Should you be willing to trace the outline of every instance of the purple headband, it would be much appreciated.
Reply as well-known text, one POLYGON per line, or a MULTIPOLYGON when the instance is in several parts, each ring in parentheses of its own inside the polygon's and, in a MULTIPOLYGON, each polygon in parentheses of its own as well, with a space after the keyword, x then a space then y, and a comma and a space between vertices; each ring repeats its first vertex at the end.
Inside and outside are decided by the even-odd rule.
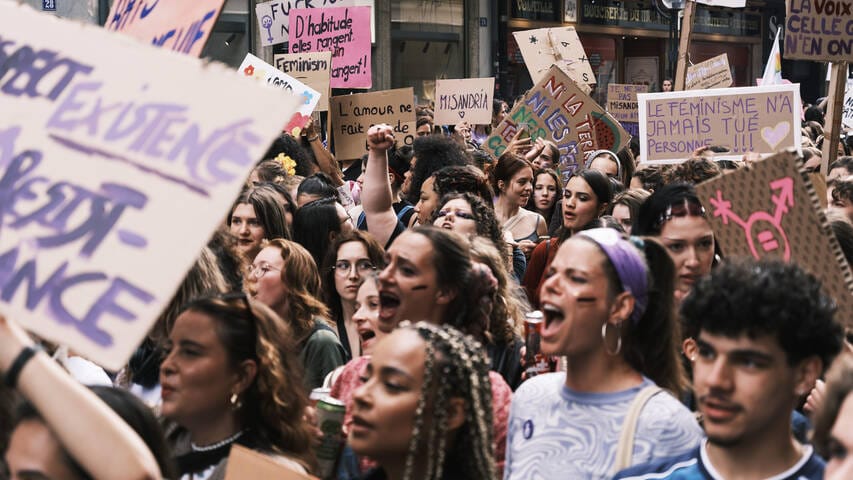
POLYGON ((582 236, 591 239, 603 250, 617 274, 625 290, 632 294, 635 299, 635 304, 630 319, 635 326, 647 308, 648 300, 648 289, 647 266, 640 252, 631 242, 625 239, 617 230, 609 228, 596 228, 579 232, 577 233, 582 236))

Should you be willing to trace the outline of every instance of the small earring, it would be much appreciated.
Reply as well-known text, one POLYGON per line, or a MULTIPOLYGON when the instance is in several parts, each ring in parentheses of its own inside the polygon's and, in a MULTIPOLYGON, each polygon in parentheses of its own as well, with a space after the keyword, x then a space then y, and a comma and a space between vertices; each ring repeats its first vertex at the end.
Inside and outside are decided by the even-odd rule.
POLYGON ((238 410, 241 406, 241 402, 240 402, 238 393, 234 392, 231 396, 229 400, 232 409, 234 410, 238 410))

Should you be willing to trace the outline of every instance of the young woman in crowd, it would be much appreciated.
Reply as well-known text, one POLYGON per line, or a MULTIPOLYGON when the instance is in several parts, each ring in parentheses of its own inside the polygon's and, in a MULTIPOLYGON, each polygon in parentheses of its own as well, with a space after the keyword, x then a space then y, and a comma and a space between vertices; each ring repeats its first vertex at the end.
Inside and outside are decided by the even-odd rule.
POLYGON ((511 250, 508 243, 504 240, 503 235, 491 206, 478 197, 469 193, 452 193, 442 196, 438 207, 434 212, 430 222, 434 226, 454 231, 466 237, 477 236, 482 237, 490 242, 502 254, 504 270, 511 272, 512 263, 511 250))
POLYGON ((503 229, 518 245, 525 255, 529 256, 538 241, 539 237, 547 234, 547 223, 542 216, 525 208, 533 193, 533 170, 529 163, 520 156, 505 152, 499 159, 490 176, 492 187, 496 195, 495 202, 495 213, 503 229))
POLYGON ((569 180, 563 189, 562 210, 563 219, 559 237, 548 240, 537 245, 532 254, 522 281, 531 304, 535 309, 539 304, 539 287, 544 280, 548 266, 553 259, 561 243, 596 218, 604 214, 612 199, 611 187, 607 177, 597 170, 587 169, 575 173, 569 180))
POLYGON ((530 211, 540 214, 546 220, 551 218, 554 212, 557 202, 559 194, 562 190, 562 185, 559 176, 554 169, 537 169, 534 176, 533 194, 527 204, 526 208, 530 211))
POLYGON ((289 235, 282 206, 274 192, 265 188, 250 188, 243 191, 238 198, 227 218, 227 224, 231 232, 237 239, 236 249, 242 256, 246 264, 250 263, 260 250, 262 241, 274 238, 289 238, 289 235))
POLYGON ((530 161, 535 170, 555 169, 559 163, 560 157, 560 151, 556 144, 540 137, 535 140, 532 145, 530 150, 525 155, 525 159, 530 161))
POLYGON ((326 303, 331 313, 331 319, 335 322, 339 339, 347 354, 346 360, 357 358, 362 354, 360 337, 354 315, 357 308, 357 296, 360 286, 367 276, 373 275, 379 269, 384 268, 384 250, 368 233, 359 231, 353 231, 338 236, 329 249, 322 265, 322 288, 326 303))
POLYGON ((651 239, 630 242, 615 229, 602 228, 582 231, 563 243, 549 268, 548 277, 541 289, 541 306, 545 316, 541 337, 541 351, 547 355, 567 357, 567 371, 536 376, 520 386, 513 399, 507 450, 506 479, 557 478, 605 479, 626 466, 686 453, 698 445, 703 434, 694 417, 673 395, 678 395, 686 384, 678 352, 681 337, 673 303, 674 266, 663 246, 651 239), (636 430, 629 443, 620 440, 620 432, 632 422, 636 430), (632 419, 626 414, 633 408, 640 413, 632 419))
POLYGON ((339 366, 344 364, 345 352, 336 335, 326 306, 320 299, 320 278, 317 267, 309 252, 297 243, 282 239, 276 239, 267 243, 254 260, 249 278, 249 290, 255 300, 269 307, 288 324, 304 370, 304 385, 307 391, 321 386, 326 375, 339 366))
POLYGON ((299 185, 297 189, 296 201, 299 208, 301 208, 308 203, 325 198, 339 199, 339 193, 332 179, 327 175, 323 173, 315 173, 315 174, 305 178, 299 185))
POLYGON ((482 145, 491 133, 492 129, 496 128, 507 114, 511 111, 506 101, 495 98, 493 102, 492 119, 490 125, 475 125, 471 135, 471 141, 478 145, 482 145))
POLYGON ((827 374, 826 388, 823 395, 822 404, 816 419, 813 438, 815 445, 827 462, 825 473, 826 480, 841 480, 853 478, 853 353, 845 352, 838 357, 827 374))
POLYGON ((495 458, 492 437, 492 397, 489 385, 488 364, 479 343, 453 329, 421 322, 411 326, 406 326, 379 342, 364 373, 364 384, 353 394, 353 420, 348 437, 350 446, 356 453, 376 459, 380 466, 366 475, 365 479, 456 479, 491 480, 496 478, 495 458))
MULTIPOLYGON (((170 472, 168 460, 155 457, 163 454, 163 449, 155 446, 162 443, 162 433, 156 432, 149 437, 144 430, 147 421, 131 426, 122 419, 122 412, 115 411, 94 392, 79 384, 58 364, 45 354, 39 352, 33 341, 17 323, 0 315, 0 367, 5 385, 18 391, 31 405, 30 415, 23 411, 15 421, 5 459, 13 478, 40 478, 73 479, 104 478, 159 479, 170 472)), ((145 415, 147 411, 143 408, 134 414, 145 415)))
MULTIPOLYGON (((410 146, 395 146, 388 150, 388 180, 391 187, 392 205, 395 213, 402 224, 407 226, 412 224, 415 212, 413 206, 402 197, 402 187, 405 180, 405 175, 409 172, 413 151, 410 146)), ((357 205, 350 210, 350 214, 359 230, 368 230, 366 216, 361 205, 357 205)), ((362 158, 362 169, 357 181, 360 186, 360 190, 364 191, 364 183, 369 155, 365 154, 362 158)))
POLYGON ((302 372, 296 354, 296 344, 292 330, 264 305, 251 301, 241 292, 224 296, 201 298, 190 302, 178 318, 170 334, 169 352, 161 367, 162 415, 180 426, 169 435, 182 479, 223 479, 230 447, 235 443, 268 455, 288 467, 304 472, 313 465, 310 429, 303 417, 308 398, 302 387, 302 372))
POLYGON ((614 196, 613 200, 606 212, 618 221, 624 232, 630 234, 632 230, 633 219, 637 218, 640 207, 645 200, 649 197, 650 193, 644 190, 636 189, 624 191, 614 196))
POLYGON ((676 265, 677 276, 676 297, 679 302, 688 294, 697 280, 710 272, 715 258, 715 238, 714 233, 692 185, 682 183, 668 185, 655 192, 641 205, 632 229, 633 234, 655 236, 667 247, 676 265))
POLYGON ((333 198, 322 198, 310 202, 302 206, 295 215, 293 228, 294 232, 293 240, 303 246, 311 255, 318 267, 322 264, 330 246, 339 235, 348 233, 354 230, 350 216, 343 206, 333 198))

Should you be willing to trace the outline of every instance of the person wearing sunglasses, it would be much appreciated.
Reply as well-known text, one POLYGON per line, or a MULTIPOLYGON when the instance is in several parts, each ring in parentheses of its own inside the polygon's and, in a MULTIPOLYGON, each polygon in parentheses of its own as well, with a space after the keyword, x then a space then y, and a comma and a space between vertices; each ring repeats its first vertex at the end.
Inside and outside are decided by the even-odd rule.
POLYGON ((310 428, 303 416, 309 400, 302 387, 302 373, 296 353, 296 336, 288 324, 281 321, 273 311, 259 302, 251 301, 242 292, 213 297, 204 297, 191 301, 178 317, 170 333, 166 357, 161 366, 160 377, 162 402, 161 415, 177 425, 168 435, 173 448, 181 479, 223 479, 231 446, 237 444, 258 451, 295 470, 304 472, 314 465, 310 428))
POLYGON ((677 275, 676 297, 679 302, 688 294, 698 279, 710 273, 715 257, 715 236, 693 186, 685 183, 668 185, 654 192, 640 207, 635 221, 632 227, 632 234, 658 237, 667 248, 676 265, 677 275))
POLYGON ((325 302, 331 313, 331 318, 336 324, 338 336, 347 355, 346 361, 357 358, 362 354, 361 339, 356 322, 353 318, 356 307, 356 297, 360 286, 366 277, 376 273, 377 269, 384 268, 384 251, 377 241, 367 232, 356 230, 338 236, 327 252, 322 268, 322 286, 325 302))

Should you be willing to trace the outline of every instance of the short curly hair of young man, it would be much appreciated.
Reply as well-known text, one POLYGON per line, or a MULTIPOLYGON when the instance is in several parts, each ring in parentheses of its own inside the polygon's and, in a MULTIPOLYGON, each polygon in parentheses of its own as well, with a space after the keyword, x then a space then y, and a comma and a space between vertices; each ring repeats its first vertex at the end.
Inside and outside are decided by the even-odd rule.
POLYGON ((686 336, 697 336, 701 331, 733 338, 745 334, 751 338, 767 335, 775 336, 786 355, 789 366, 817 354, 827 368, 842 347, 842 328, 834 319, 836 304, 824 291, 819 280, 794 264, 771 260, 758 261, 748 259, 729 261, 713 270, 711 274, 698 282, 681 306, 681 316, 686 336))

